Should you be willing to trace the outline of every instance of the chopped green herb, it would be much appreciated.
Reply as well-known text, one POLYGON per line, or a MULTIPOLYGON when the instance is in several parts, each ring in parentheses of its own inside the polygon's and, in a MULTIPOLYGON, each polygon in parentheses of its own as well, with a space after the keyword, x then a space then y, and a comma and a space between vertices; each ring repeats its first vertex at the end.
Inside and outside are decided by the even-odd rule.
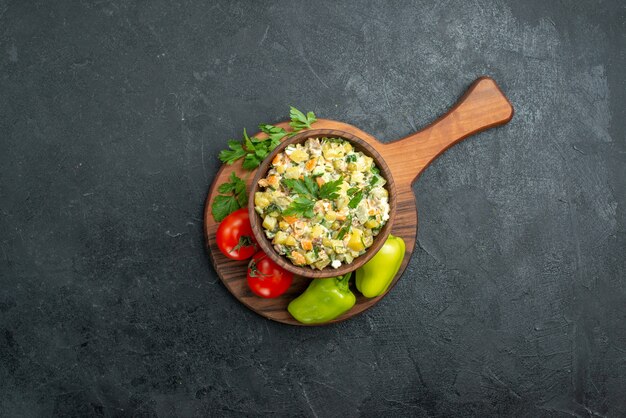
POLYGON ((355 187, 351 188, 349 188, 346 192, 348 196, 354 196, 359 190, 359 188, 355 187))
POLYGON ((346 162, 350 163, 351 162, 356 162, 357 158, 357 155, 353 153, 354 154, 348 154, 346 157, 346 162))
POLYGON ((264 213, 267 214, 275 214, 277 215, 281 213, 282 212, 280 207, 274 203, 273 203, 264 209, 264 213))
POLYGON ((351 227, 352 223, 352 217, 348 216, 346 221, 344 225, 339 231, 337 238, 339 240, 343 239, 344 237, 349 231, 351 227))
POLYGON ((364 191, 360 190, 352 197, 348 204, 349 207, 353 209, 354 209, 358 206, 361 201, 363 197, 363 192, 364 191))

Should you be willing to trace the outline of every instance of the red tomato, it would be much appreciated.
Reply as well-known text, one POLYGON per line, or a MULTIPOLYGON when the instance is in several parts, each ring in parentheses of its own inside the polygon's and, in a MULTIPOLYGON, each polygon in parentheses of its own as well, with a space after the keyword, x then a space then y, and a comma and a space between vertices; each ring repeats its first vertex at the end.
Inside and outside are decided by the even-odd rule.
POLYGON ((266 298, 274 298, 283 294, 291 285, 293 278, 293 274, 283 269, 268 257, 262 250, 255 254, 248 267, 247 281, 252 292, 261 297, 266 298))
POLYGON ((256 245, 249 218, 248 210, 245 208, 241 208, 227 216, 219 225, 216 236, 217 245, 222 253, 227 257, 237 260, 244 260, 250 258, 256 251, 256 245))

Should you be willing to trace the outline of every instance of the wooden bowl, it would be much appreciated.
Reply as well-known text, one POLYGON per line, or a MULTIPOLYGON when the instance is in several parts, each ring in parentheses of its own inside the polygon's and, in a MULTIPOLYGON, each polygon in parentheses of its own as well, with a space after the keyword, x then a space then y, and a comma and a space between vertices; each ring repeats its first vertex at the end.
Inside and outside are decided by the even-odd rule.
POLYGON ((380 154, 364 140, 348 132, 330 129, 315 129, 302 132, 284 141, 270 153, 260 165, 252 182, 248 206, 252 230, 261 249, 275 262, 283 268, 297 275, 309 278, 324 278, 340 276, 355 270, 371 259, 382 247, 391 231, 396 211, 396 192, 395 185, 391 171, 380 154), (343 264, 338 268, 328 266, 321 270, 313 269, 307 266, 297 266, 288 259, 277 252, 270 241, 265 235, 261 217, 255 210, 254 196, 259 189, 258 181, 266 176, 273 158, 291 144, 302 143, 310 138, 341 138, 351 143, 355 149, 372 158, 379 169, 381 175, 387 182, 385 186, 389 194, 389 203, 390 207, 389 218, 365 253, 357 257, 350 264, 343 264))

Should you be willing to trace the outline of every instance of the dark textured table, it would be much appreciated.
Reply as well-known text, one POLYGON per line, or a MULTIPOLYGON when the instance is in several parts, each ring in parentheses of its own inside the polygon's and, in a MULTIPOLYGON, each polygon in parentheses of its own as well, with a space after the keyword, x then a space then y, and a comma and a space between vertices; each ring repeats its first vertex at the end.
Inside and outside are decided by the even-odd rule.
POLYGON ((0 416, 228 416, 249 415, 352 416, 626 416, 626 7, 622 1, 582 2, 515 1, 379 2, 238 2, 0 1, 0 416), (285 119, 290 104, 323 117, 349 122, 384 140, 397 139, 435 120, 480 74, 494 77, 513 102, 517 114, 508 125, 477 135, 450 150, 425 172, 415 187, 421 217, 417 249, 400 284, 375 309, 342 324, 312 329, 270 323, 238 303, 218 280, 205 252, 201 218, 207 189, 220 164, 216 156, 228 138, 241 136, 242 128, 285 119))

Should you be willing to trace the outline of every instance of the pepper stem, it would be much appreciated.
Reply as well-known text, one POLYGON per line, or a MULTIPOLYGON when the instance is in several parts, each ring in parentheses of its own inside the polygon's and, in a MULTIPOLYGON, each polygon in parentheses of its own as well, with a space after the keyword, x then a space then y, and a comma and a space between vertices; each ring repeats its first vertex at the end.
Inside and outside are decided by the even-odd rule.
POLYGON ((349 291, 349 280, 353 272, 349 272, 343 276, 338 277, 335 279, 337 284, 337 286, 340 290, 344 292, 349 291))

